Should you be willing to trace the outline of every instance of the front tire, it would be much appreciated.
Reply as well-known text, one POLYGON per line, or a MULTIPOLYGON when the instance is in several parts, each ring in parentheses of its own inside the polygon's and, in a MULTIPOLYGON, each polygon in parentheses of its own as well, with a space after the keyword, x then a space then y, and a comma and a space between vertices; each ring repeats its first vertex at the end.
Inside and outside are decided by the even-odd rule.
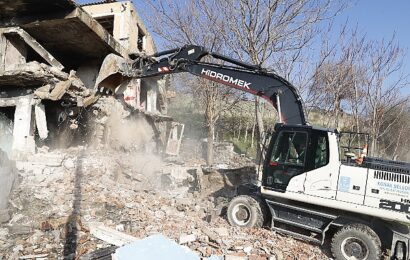
POLYGON ((263 202, 257 198, 245 195, 241 195, 236 197, 232 199, 228 207, 227 211, 227 215, 228 221, 232 226, 249 227, 262 227, 267 217, 267 212, 266 207, 263 202))
POLYGON ((336 260, 379 260, 381 257, 381 243, 380 239, 376 233, 369 227, 363 224, 349 224, 340 229, 338 232, 336 232, 332 239, 331 245, 331 249, 332 253, 336 260))

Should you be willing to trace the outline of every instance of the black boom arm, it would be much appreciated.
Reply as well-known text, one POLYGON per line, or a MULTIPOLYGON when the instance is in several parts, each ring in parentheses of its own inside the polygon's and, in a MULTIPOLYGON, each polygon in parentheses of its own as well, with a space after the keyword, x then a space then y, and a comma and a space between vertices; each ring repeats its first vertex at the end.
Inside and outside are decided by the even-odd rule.
POLYGON ((306 121, 302 101, 295 87, 283 78, 275 74, 267 72, 259 67, 244 63, 224 56, 216 53, 212 53, 200 46, 188 45, 181 48, 157 53, 150 56, 136 56, 133 64, 132 77, 143 78, 156 76, 173 73, 188 72, 195 75, 259 96, 269 101, 277 109, 283 123, 290 124, 298 124, 305 125, 306 121), (237 66, 230 66, 217 64, 213 63, 201 62, 201 59, 206 56, 210 56, 214 58, 228 62, 237 66))

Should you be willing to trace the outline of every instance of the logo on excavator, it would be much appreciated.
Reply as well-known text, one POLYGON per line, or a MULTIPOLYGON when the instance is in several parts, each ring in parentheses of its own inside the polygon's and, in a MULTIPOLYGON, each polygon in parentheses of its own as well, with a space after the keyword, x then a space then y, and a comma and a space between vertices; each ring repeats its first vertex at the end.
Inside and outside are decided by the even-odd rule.
POLYGON ((236 85, 236 86, 248 89, 250 88, 251 83, 239 79, 235 79, 232 77, 231 76, 220 73, 207 69, 202 69, 201 74, 213 78, 220 80, 227 83, 236 85))
POLYGON ((402 198, 402 202, 393 201, 385 200, 381 199, 379 204, 379 208, 382 208, 397 211, 406 213, 410 213, 410 206, 406 201, 408 200, 403 200, 402 198))

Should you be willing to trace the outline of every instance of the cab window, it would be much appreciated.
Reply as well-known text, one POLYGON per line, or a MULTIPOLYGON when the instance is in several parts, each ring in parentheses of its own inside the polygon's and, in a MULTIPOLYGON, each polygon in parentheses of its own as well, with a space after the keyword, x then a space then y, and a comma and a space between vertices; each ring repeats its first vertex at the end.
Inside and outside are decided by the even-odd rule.
POLYGON ((272 152, 271 162, 275 162, 283 164, 292 165, 303 166, 305 162, 306 154, 307 134, 303 132, 281 132, 278 137, 272 152))
POLYGON ((263 182, 266 187, 269 187, 279 191, 285 191, 291 179, 295 176, 302 174, 305 168, 307 142, 308 140, 308 136, 307 132, 295 131, 280 131, 274 141, 269 159, 269 163, 266 164, 264 170, 264 177, 263 182))
POLYGON ((329 162, 329 148, 327 134, 325 133, 321 133, 323 134, 318 134, 313 136, 313 142, 315 142, 315 146, 314 165, 314 169, 316 169, 324 166, 328 164, 329 162))

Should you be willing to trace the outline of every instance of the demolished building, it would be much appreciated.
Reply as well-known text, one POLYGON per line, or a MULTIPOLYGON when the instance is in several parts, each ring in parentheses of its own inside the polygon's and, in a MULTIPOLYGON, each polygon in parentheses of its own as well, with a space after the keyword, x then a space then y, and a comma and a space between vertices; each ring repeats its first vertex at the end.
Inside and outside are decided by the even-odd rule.
MULTIPOLYGON (((70 144, 84 142, 84 137, 104 141, 104 119, 113 101, 106 103, 100 91, 99 73, 110 68, 101 67, 106 56, 113 55, 128 58, 128 54, 143 52, 151 55, 155 50, 155 44, 140 18, 131 1, 106 1, 80 6, 71 0, 24 0, 20 1, 0 1, 0 98, 0 148, 14 158, 23 158, 27 155, 34 154, 37 146, 57 144, 56 140, 64 140, 70 144)), ((130 114, 142 115, 149 119, 157 135, 166 127, 161 122, 169 120, 166 114, 167 101, 165 79, 154 78, 145 80, 129 79, 124 81, 116 87, 114 95, 130 114)))

